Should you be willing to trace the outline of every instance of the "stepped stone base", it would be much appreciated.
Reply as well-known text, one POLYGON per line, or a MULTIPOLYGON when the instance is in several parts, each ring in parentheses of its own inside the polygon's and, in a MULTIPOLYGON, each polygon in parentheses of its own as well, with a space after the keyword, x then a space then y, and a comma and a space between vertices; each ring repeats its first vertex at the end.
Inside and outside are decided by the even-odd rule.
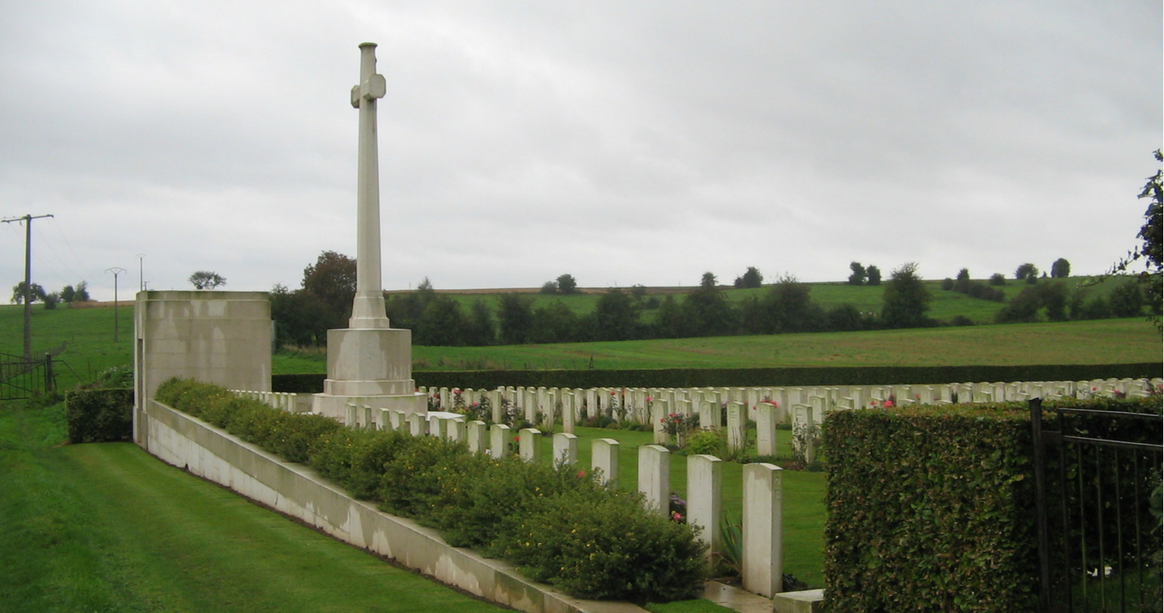
POLYGON ((337 329, 328 331, 328 377, 324 383, 324 393, 314 395, 312 412, 341 420, 345 420, 347 404, 383 409, 403 410, 407 413, 426 413, 425 395, 417 393, 411 374, 411 331, 404 329, 337 329))

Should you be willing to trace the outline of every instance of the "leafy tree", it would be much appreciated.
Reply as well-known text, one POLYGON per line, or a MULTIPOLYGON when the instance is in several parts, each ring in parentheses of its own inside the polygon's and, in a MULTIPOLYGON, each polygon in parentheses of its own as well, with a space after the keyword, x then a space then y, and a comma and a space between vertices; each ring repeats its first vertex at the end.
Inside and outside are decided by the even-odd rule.
POLYGON ((1005 276, 1001 273, 993 273, 989 280, 989 284, 992 286, 1002 286, 1006 285, 1006 280, 1005 276))
POLYGON ((854 261, 850 263, 851 274, 848 278, 848 283, 851 285, 860 285, 864 284, 867 278, 867 270, 861 263, 854 261))
POLYGON ((320 299, 301 290, 290 291, 284 285, 276 284, 270 293, 271 316, 275 323, 276 339, 279 345, 318 346, 326 344, 326 336, 331 316, 327 306, 320 299))
MULTIPOLYGON (((1138 274, 1147 303, 1151 305, 1158 332, 1163 329, 1159 315, 1164 294, 1164 248, 1161 241, 1164 236, 1164 221, 1161 214, 1164 209, 1164 170, 1158 169, 1154 175, 1149 178, 1137 198, 1150 200, 1144 215, 1145 221, 1136 237, 1142 242, 1112 268, 1111 273, 1126 272, 1136 261, 1144 261, 1145 269, 1138 274)), ((1164 153, 1160 148, 1153 153, 1157 162, 1164 162, 1164 153)))
POLYGON ((672 295, 666 295, 659 305, 654 328, 656 338, 680 338, 684 333, 684 323, 681 308, 672 295))
POLYGON ((757 268, 753 267, 748 267, 746 271, 741 277, 737 277, 734 282, 734 287, 740 289, 753 288, 757 288, 761 287, 763 280, 763 276, 757 268))
POLYGON ((956 292, 965 294, 969 293, 970 285, 971 282, 970 275, 967 268, 964 268, 959 271, 954 285, 954 289, 956 292))
POLYGON ((1058 258, 1052 265, 1050 274, 1051 278, 1068 278, 1070 275, 1070 262, 1064 258, 1058 258))
POLYGON ((212 290, 218 287, 226 284, 226 278, 213 271, 200 270, 193 273, 187 280, 198 290, 212 290))
POLYGON ((501 296, 498 314, 500 343, 504 345, 514 345, 527 343, 531 332, 533 323, 532 298, 528 296, 516 293, 508 293, 501 296))
POLYGON ((615 287, 602 295, 596 305, 594 313, 594 329, 595 339, 601 341, 610 341, 629 340, 637 337, 639 325, 639 311, 630 295, 615 287))
POLYGON ((734 314, 723 292, 719 289, 715 275, 709 272, 703 275, 700 287, 688 295, 681 306, 687 336, 717 336, 731 334, 735 329, 735 319, 734 314))
POLYGON ((342 319, 350 316, 357 286, 357 265, 355 259, 334 251, 322 251, 315 263, 307 266, 303 271, 302 288, 305 292, 316 297, 329 307, 335 316, 342 319))
POLYGON ((874 286, 879 286, 881 283, 881 274, 878 267, 871 265, 866 268, 867 280, 867 285, 874 286))
POLYGON ((575 278, 569 274, 562 274, 557 279, 557 289, 560 294, 568 295, 577 293, 577 283, 575 278))
POLYGON ((548 295, 557 294, 559 289, 556 281, 548 281, 543 284, 540 290, 540 294, 546 294, 548 295))
POLYGON ((1108 300, 1110 310, 1115 317, 1133 317, 1141 314, 1144 298, 1140 283, 1132 282, 1126 282, 1113 290, 1108 300))
POLYGON ((826 315, 826 326, 829 331, 857 331, 866 329, 867 323, 857 307, 849 303, 843 303, 829 310, 826 315))
MULTIPOLYGON (((43 287, 36 283, 31 283, 28 287, 28 300, 30 304, 39 301, 45 300, 46 293, 43 287)), ((25 291, 26 286, 23 280, 13 287, 11 302, 15 304, 23 304, 26 292, 25 291)))
POLYGON ((883 294, 883 306, 880 319, 887 328, 901 328, 922 327, 929 323, 927 316, 931 296, 920 278, 916 275, 917 263, 909 262, 892 272, 883 294))
POLYGON ((534 310, 529 342, 534 343, 557 343, 574 342, 578 340, 579 317, 561 300, 555 300, 554 302, 534 310))
POLYGON ((1029 283, 1033 283, 1037 279, 1039 272, 1038 268, 1032 263, 1024 263, 1017 267, 1014 274, 1016 280, 1025 280, 1029 283))
POLYGON ((60 295, 56 292, 50 292, 45 295, 43 299, 44 305, 46 310, 51 310, 55 309, 57 305, 60 301, 60 295))
POLYGON ((483 346, 492 345, 496 339, 496 326, 492 312, 486 303, 482 299, 477 299, 471 305, 468 320, 468 327, 466 331, 466 344, 473 346, 483 346))
POLYGON ((73 301, 75 294, 75 288, 71 285, 66 285, 59 293, 60 300, 66 303, 70 303, 73 301))
POLYGON ((1019 294, 1015 295, 1007 305, 996 313, 995 317, 996 323, 1028 323, 1038 321, 1039 310, 1042 306, 1042 300, 1036 288, 1024 288, 1019 294))
POLYGON ((426 305, 416 332, 416 338, 417 344, 427 346, 461 346, 466 344, 466 334, 468 330, 468 323, 457 301, 446 296, 437 296, 426 305))

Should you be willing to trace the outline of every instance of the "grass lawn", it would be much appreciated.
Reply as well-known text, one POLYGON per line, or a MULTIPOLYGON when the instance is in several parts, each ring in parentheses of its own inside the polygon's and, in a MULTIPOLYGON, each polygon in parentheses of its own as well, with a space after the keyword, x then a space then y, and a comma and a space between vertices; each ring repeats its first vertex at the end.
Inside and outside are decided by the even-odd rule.
POLYGON ((104 611, 245 612, 497 611, 503 610, 395 567, 363 551, 338 542, 152 458, 133 444, 57 445, 64 437, 62 406, 28 411, 11 403, 0 408, 0 569, 0 611, 104 611))
MULTIPOLYGON (((792 574, 813 587, 823 587, 823 533, 826 516, 825 497, 826 473, 788 470, 783 472, 784 536, 784 572, 792 574)), ((638 470, 638 447, 652 443, 652 433, 646 432, 577 427, 579 465, 585 467, 591 466, 591 446, 595 438, 609 438, 619 441, 620 487, 627 489, 637 488, 638 470)), ((742 507, 742 464, 727 462, 723 467, 723 511, 726 516, 734 516, 738 521, 742 507)), ((687 457, 673 452, 670 467, 672 491, 685 499, 687 495, 687 457)), ((791 431, 777 430, 779 457, 791 459, 791 431)), ((547 436, 543 441, 542 458, 548 463, 552 455, 552 438, 547 436)))

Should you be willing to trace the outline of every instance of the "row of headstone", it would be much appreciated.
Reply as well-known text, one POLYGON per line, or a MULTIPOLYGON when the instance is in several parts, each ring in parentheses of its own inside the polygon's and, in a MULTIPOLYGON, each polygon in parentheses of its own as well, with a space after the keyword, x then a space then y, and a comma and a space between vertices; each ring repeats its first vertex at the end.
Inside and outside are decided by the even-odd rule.
POLYGON ((508 387, 486 390, 447 388, 420 391, 430 396, 430 405, 446 411, 476 403, 483 397, 489 401, 492 422, 503 422, 503 407, 512 407, 525 421, 551 428, 555 425, 555 415, 560 415, 564 432, 573 433, 575 423, 605 414, 614 420, 653 424, 656 444, 666 442, 661 421, 670 414, 685 416, 699 415, 701 427, 720 428, 720 412, 730 413, 732 404, 743 405, 743 420, 758 420, 760 405, 775 405, 779 424, 800 419, 820 424, 826 411, 862 408, 886 408, 891 406, 1022 401, 1037 397, 1086 399, 1095 396, 1147 396, 1160 390, 1162 379, 1150 379, 1117 379, 1082 381, 992 382, 915 385, 783 387, 677 388, 539 388, 508 387))
MULTIPOLYGON (((750 463, 742 466, 743 475, 742 528, 742 580, 744 589, 769 597, 782 591, 782 480, 780 467, 765 463, 750 463)), ((723 551, 720 528, 722 519, 722 460, 710 455, 693 455, 687 457, 687 523, 700 527, 698 538, 708 545, 707 556, 713 556, 723 551)), ((661 445, 639 446, 638 467, 638 487, 648 508, 666 516, 671 512, 670 451, 661 445)))
MULTIPOLYGON (((743 466, 742 567, 744 588, 769 597, 782 590, 782 483, 779 468, 771 464, 754 463, 743 466)), ((426 434, 454 441, 465 441, 471 453, 485 453, 497 459, 516 452, 526 462, 542 462, 542 433, 536 428, 523 428, 515 437, 508 426, 496 423, 490 426, 480 420, 466 421, 464 417, 446 413, 430 414, 426 421, 420 414, 381 410, 382 422, 372 423, 370 408, 348 405, 349 419, 361 426, 388 429, 399 429, 417 436, 426 434)), ((722 503, 722 460, 710 455, 688 456, 687 521, 701 528, 699 537, 707 543, 709 557, 722 551, 720 528, 722 503)), ((670 451, 661 445, 642 445, 638 452, 638 487, 648 508, 666 517, 670 511, 670 451)), ((613 438, 593 439, 591 450, 591 470, 605 483, 618 484, 620 443, 613 438)), ((552 443, 553 463, 574 467, 578 462, 578 439, 573 433, 554 433, 552 443)), ((775 407, 770 405, 762 412, 771 421, 775 407)), ((742 415, 742 404, 737 403, 734 413, 742 415)))
POLYGON ((290 412, 306 412, 310 410, 310 405, 299 402, 299 394, 292 393, 238 390, 230 390, 231 392, 240 397, 256 400, 274 408, 290 412))

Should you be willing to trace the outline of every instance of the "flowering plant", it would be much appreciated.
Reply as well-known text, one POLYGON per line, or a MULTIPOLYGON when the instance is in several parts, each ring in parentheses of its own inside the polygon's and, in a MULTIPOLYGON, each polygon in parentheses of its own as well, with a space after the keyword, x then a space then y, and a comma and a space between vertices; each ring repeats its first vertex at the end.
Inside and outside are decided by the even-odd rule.
POLYGON ((664 432, 675 440, 675 444, 679 447, 685 447, 687 436, 690 432, 699 428, 699 419, 698 415, 683 415, 675 413, 671 413, 660 420, 663 426, 664 432))

